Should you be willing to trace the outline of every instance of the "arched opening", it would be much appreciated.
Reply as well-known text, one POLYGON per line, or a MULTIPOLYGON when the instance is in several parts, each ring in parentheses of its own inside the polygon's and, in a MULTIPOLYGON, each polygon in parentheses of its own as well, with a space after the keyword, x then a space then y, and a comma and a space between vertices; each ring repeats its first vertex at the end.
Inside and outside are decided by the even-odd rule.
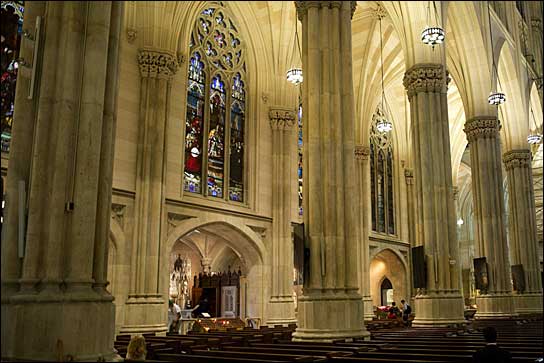
MULTIPOLYGON (((263 254, 262 242, 250 229, 233 221, 200 222, 195 218, 181 223, 170 233, 165 245, 165 260, 169 262, 163 266, 162 275, 168 278, 166 288, 169 299, 173 300, 183 309, 193 308, 206 300, 204 307, 211 317, 238 317, 242 319, 260 317, 264 316, 263 296, 265 287, 263 283, 263 254)), ((204 312, 200 307, 193 315, 204 312)), ((182 315, 188 314, 186 310, 182 315)))
POLYGON ((370 289, 373 305, 378 306, 390 305, 394 301, 398 304, 401 299, 409 300, 409 289, 405 264, 396 253, 389 249, 384 249, 377 254, 371 259, 370 268, 370 289))
POLYGON ((390 305, 394 300, 393 295, 393 287, 389 279, 385 278, 382 282, 380 288, 381 305, 384 306, 390 305))

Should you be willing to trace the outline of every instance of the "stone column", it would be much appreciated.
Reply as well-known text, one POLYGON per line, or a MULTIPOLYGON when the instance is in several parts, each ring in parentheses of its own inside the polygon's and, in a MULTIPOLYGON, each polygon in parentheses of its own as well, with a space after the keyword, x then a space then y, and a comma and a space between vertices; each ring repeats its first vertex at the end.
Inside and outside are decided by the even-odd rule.
POLYGON ((453 192, 447 101, 447 75, 442 64, 416 64, 406 71, 403 82, 409 98, 413 146, 415 187, 417 213, 415 217, 417 228, 417 243, 424 246, 426 259, 427 277, 426 288, 421 289, 414 302, 414 311, 416 315, 413 325, 418 326, 440 325, 464 322, 463 299, 460 290, 460 273, 458 259, 458 243, 456 233, 455 211, 453 192))
POLYGON ((351 19, 356 3, 336 1, 295 1, 298 16, 302 23, 303 36, 302 43, 302 61, 305 78, 303 84, 304 179, 307 183, 304 188, 304 207, 305 243, 310 250, 309 265, 309 278, 304 281, 303 295, 299 298, 298 327, 293 336, 294 341, 330 341, 337 339, 369 336, 363 325, 363 310, 362 297, 358 294, 357 263, 357 244, 359 240, 358 191, 356 181, 354 150, 354 104, 352 62, 351 19))
MULTIPOLYGON (((410 246, 416 246, 416 225, 415 220, 416 212, 415 214, 414 182, 413 169, 405 169, 404 172, 406 186, 407 202, 408 236, 410 246)), ((416 296, 415 290, 413 287, 412 275, 411 277, 410 275, 409 280, 411 288, 410 292, 411 296, 416 296)), ((413 270, 412 273, 413 276, 413 270)))
POLYGON ((542 313, 542 285, 539 261, 534 193, 531 160, 531 151, 527 149, 511 150, 502 155, 507 174, 509 195, 509 215, 510 261, 512 265, 522 265, 524 270, 525 284, 525 290, 520 294, 514 295, 515 309, 516 313, 542 313))
MULTIPOLYGON (((16 102, 12 145, 16 152, 10 155, 10 165, 18 164, 8 172, 8 197, 14 200, 14 182, 24 179, 28 192, 27 204, 28 222, 25 237, 24 256, 16 274, 11 261, 6 267, 2 262, 2 285, 8 277, 8 296, 2 296, 2 359, 33 360, 40 361, 109 359, 113 356, 114 312, 113 298, 104 288, 106 283, 110 204, 113 163, 113 149, 117 92, 119 39, 124 6, 122 2, 52 2, 48 3, 28 3, 28 14, 43 16, 41 43, 43 53, 37 61, 37 89, 31 102, 16 102), (18 115, 23 125, 29 126, 31 131, 18 132, 18 115), (17 180, 10 176, 13 169, 17 180)), ((12 231, 3 236, 2 251, 16 258, 17 234, 12 231)), ((15 205, 8 204, 7 225, 17 226, 15 205)), ((27 88, 18 88, 17 92, 28 92, 27 88)))
POLYGON ((273 223, 272 227, 271 270, 271 294, 269 303, 267 325, 296 323, 293 294, 293 271, 294 263, 291 221, 291 168, 290 168, 292 136, 293 127, 296 123, 296 112, 291 109, 276 107, 272 107, 269 111, 270 124, 272 131, 272 163, 273 167, 272 192, 272 211, 273 223))
POLYGON ((168 105, 170 97, 171 81, 177 69, 177 62, 175 54, 169 51, 149 48, 139 50, 138 59, 141 77, 140 102, 140 122, 137 153, 135 216, 131 262, 131 277, 130 290, 126 305, 125 324, 121 329, 121 333, 163 332, 167 331, 166 316, 167 305, 159 284, 159 270, 160 240, 165 237, 166 232, 163 227, 162 218, 164 212, 166 157, 165 143, 166 139, 165 131, 168 117, 168 105))
POLYGON ((370 230, 369 226, 371 206, 369 187, 370 189, 370 176, 369 157, 370 151, 369 147, 361 145, 355 145, 355 155, 357 171, 357 183, 360 196, 358 210, 359 208, 360 242, 360 254, 359 271, 360 291, 363 297, 364 320, 369 321, 374 317, 373 304, 370 292, 370 288, 369 271, 370 267, 369 254, 369 236, 370 230))
POLYGON ((486 257, 489 285, 488 289, 475 298, 478 309, 475 318, 510 316, 514 313, 510 267, 506 235, 502 167, 501 163, 500 126, 499 120, 493 116, 482 116, 467 120, 464 127, 470 149, 475 233, 475 257, 486 257))

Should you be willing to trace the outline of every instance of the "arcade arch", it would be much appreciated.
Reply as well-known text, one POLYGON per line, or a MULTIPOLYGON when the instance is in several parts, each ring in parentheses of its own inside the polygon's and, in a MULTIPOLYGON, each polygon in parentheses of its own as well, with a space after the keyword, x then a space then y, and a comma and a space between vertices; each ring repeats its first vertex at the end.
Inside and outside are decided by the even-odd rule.
POLYGON ((369 274, 370 272, 370 290, 373 306, 381 306, 387 299, 387 294, 385 300, 382 293, 384 290, 384 281, 389 281, 390 287, 385 290, 392 289, 392 301, 399 303, 401 299, 409 300, 411 294, 407 279, 407 266, 405 261, 393 250, 386 248, 377 253, 371 260, 369 274))

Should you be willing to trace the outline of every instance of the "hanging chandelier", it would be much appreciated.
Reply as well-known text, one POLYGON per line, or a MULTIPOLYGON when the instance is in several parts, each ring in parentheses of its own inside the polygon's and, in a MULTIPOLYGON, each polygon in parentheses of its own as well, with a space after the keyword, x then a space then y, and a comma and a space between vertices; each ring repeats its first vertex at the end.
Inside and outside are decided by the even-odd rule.
MULTIPOLYGON (((421 39, 424 44, 432 46, 434 50, 435 45, 444 43, 445 37, 445 33, 443 29, 439 25, 438 14, 434 0, 433 2, 433 7, 435 18, 436 26, 428 26, 422 31, 421 35, 421 39)), ((429 0, 427 10, 427 24, 431 24, 431 19, 430 2, 429 0)))
MULTIPOLYGON (((296 85, 297 85, 303 82, 303 73, 302 68, 296 66, 289 69, 286 73, 286 80, 296 85)), ((294 50, 294 54, 298 50, 299 59, 301 63, 301 54, 299 41, 298 30, 298 21, 295 17, 295 35, 294 50)))
POLYGON ((537 133, 531 133, 527 138, 527 142, 532 145, 535 144, 540 144, 542 141, 542 135, 537 133))
MULTIPOLYGON (((493 90, 494 86, 493 85, 493 72, 495 72, 497 79, 498 86, 502 88, 500 82, 500 80, 494 57, 494 51, 493 46, 494 48, 493 40, 491 24, 490 9, 489 1, 487 5, 490 34, 490 38, 492 57, 492 66, 491 85, 491 89, 493 90)), ((506 102, 506 97, 504 93, 498 91, 492 91, 491 92, 488 98, 488 103, 491 105, 498 106, 506 102)))
POLYGON ((378 120, 376 124, 376 128, 379 132, 384 133, 390 132, 392 130, 393 126, 391 121, 387 119, 385 110, 387 109, 387 101, 385 96, 384 87, 384 76, 383 53, 383 45, 382 26, 381 22, 382 22, 383 15, 378 15, 380 31, 380 48, 381 70, 381 77, 382 99, 382 105, 383 111, 378 113, 378 120))
POLYGON ((286 75, 287 81, 288 81, 296 85, 297 85, 303 81, 302 69, 300 68, 292 68, 287 71, 286 75))
POLYGON ((493 92, 489 95, 488 100, 489 104, 491 105, 495 105, 497 106, 502 104, 506 102, 506 98, 504 93, 500 92, 493 92))
POLYGON ((377 115, 379 118, 376 124, 376 128, 379 132, 384 133, 390 132, 391 131, 393 127, 391 122, 382 114, 381 113, 377 115))

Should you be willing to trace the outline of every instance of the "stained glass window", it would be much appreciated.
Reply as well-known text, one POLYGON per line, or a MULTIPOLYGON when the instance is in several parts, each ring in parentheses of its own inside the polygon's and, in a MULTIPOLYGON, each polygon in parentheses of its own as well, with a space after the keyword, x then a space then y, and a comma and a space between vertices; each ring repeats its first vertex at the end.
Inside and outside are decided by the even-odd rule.
POLYGON ((184 190, 192 193, 244 203, 245 166, 246 98, 245 67, 243 42, 239 36, 233 21, 221 4, 217 3, 204 10, 197 19, 191 38, 190 47, 191 58, 189 63, 185 144, 184 190), (206 180, 206 188, 202 184, 202 180, 206 180), (206 133, 206 142, 202 141, 206 133))
POLYGON ((372 225, 372 230, 379 233, 383 233, 389 235, 395 235, 394 190, 393 178, 394 176, 394 165, 393 152, 390 132, 383 133, 378 131, 376 127, 379 117, 383 112, 380 105, 379 105, 373 118, 370 135, 370 163, 371 185, 372 225))
POLYGON ((24 2, 20 1, 1 1, 1 29, 0 62, 1 82, 0 86, 1 106, 1 152, 9 152, 10 146, 14 106, 16 82, 19 66, 18 61, 21 42, 24 7, 24 2))

